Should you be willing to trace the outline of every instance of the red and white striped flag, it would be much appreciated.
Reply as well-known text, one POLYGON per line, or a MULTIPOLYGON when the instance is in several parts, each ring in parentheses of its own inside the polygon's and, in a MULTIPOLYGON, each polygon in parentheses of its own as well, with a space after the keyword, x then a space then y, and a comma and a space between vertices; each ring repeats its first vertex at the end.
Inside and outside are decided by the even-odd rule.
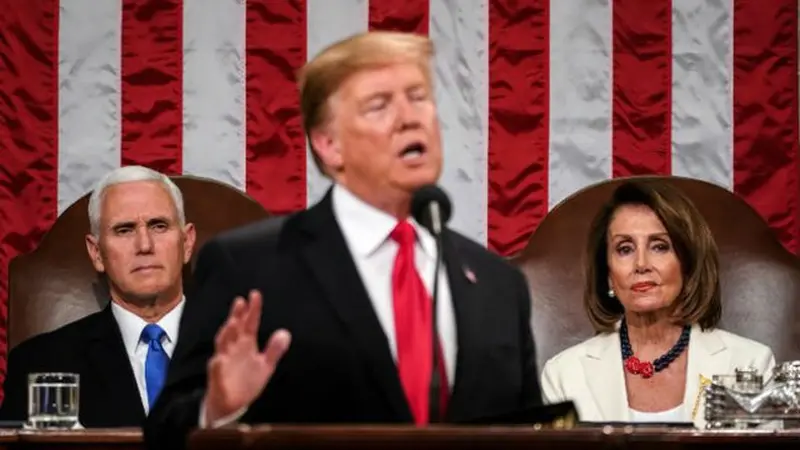
POLYGON ((505 256, 521 249, 546 213, 574 191, 608 178, 639 174, 672 174, 708 180, 738 193, 764 217, 790 251, 800 248, 798 213, 798 0, 81 0, 0 0, 0 299, 5 299, 8 260, 32 249, 58 215, 109 170, 126 164, 142 164, 170 174, 191 174, 219 179, 247 192, 275 214, 298 210, 319 199, 328 185, 310 162, 299 116, 295 71, 310 57, 335 40, 370 28, 425 32, 436 42, 435 79, 446 156, 442 184, 454 201, 453 226, 505 256))

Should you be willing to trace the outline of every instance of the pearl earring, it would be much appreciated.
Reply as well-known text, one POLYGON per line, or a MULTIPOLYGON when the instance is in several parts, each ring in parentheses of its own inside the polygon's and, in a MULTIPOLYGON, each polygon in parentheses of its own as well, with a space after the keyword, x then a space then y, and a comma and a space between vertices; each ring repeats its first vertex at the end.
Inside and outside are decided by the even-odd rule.
POLYGON ((608 295, 611 299, 612 298, 615 296, 615 293, 613 289, 609 289, 608 291, 608 295))

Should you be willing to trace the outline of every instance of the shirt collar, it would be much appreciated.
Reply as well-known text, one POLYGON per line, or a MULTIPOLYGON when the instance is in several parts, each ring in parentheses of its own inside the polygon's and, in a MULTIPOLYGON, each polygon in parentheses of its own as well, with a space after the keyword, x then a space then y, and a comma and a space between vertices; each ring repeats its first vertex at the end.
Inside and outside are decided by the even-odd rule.
MULTIPOLYGON (((360 256, 367 257, 374 253, 386 240, 399 221, 393 216, 363 201, 339 184, 334 184, 332 191, 332 204, 334 215, 351 249, 360 256)), ((408 219, 415 229, 418 237, 417 239, 426 254, 431 257, 435 256, 436 244, 432 235, 412 218, 408 219)))
MULTIPOLYGON (((125 348, 129 354, 133 354, 140 341, 142 331, 148 323, 143 319, 135 314, 112 301, 111 303, 112 313, 117 323, 120 330, 125 348)), ((157 324, 165 331, 165 337, 168 342, 173 343, 177 340, 180 323, 180 319, 185 303, 185 297, 182 297, 181 301, 171 310, 165 315, 161 319, 157 324)))

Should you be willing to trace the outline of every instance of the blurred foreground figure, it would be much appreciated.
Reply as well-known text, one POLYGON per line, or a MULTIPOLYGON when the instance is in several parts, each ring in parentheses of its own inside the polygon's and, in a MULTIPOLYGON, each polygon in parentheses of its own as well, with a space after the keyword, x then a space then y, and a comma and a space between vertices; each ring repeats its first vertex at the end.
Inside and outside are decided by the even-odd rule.
POLYGON ((419 188, 437 183, 442 167, 442 146, 430 71, 432 44, 427 38, 410 34, 375 32, 350 37, 327 48, 306 65, 299 79, 304 126, 318 166, 334 183, 323 199, 311 208, 288 217, 267 220, 218 236, 201 249, 195 273, 199 293, 187 304, 186 317, 165 389, 145 427, 146 440, 152 448, 180 448, 192 428, 237 422, 348 423, 405 423, 421 425, 439 421, 451 422, 511 412, 541 403, 530 322, 530 297, 523 275, 496 255, 448 228, 443 232, 444 262, 438 274, 437 337, 433 332, 431 298, 436 247, 434 235, 410 217, 411 198, 419 188), (432 377, 436 377, 441 389, 429 395, 432 377), (434 347, 442 364, 434 371, 434 347))

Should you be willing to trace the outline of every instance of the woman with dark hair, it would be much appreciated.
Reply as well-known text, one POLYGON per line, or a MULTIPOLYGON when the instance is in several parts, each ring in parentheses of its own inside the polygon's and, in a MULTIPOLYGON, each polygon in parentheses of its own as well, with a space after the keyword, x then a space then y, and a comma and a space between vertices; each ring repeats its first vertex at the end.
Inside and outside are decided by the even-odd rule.
POLYGON ((552 403, 567 400, 574 401, 582 420, 604 422, 692 422, 700 428, 704 427, 702 393, 703 382, 716 374, 734 373, 735 368, 753 367, 762 374, 772 370, 775 360, 771 350, 762 344, 717 328, 721 313, 718 250, 709 226, 692 202, 678 189, 665 181, 637 180, 622 184, 594 219, 588 240, 584 305, 597 335, 556 355, 543 368, 542 387, 545 400, 552 403))

